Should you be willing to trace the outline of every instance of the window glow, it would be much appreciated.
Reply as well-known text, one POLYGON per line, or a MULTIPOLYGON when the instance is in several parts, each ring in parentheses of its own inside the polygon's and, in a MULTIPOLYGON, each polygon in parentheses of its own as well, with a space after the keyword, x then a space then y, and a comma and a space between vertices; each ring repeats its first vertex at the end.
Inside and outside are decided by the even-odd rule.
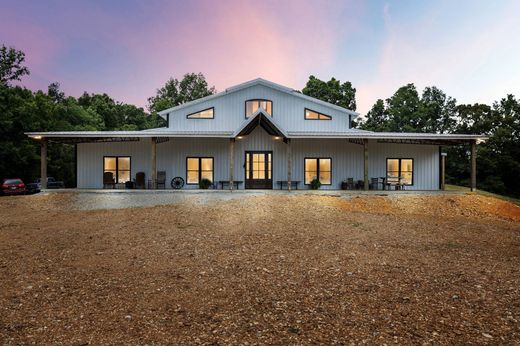
POLYGON ((245 169, 246 173, 246 179, 258 179, 262 180, 267 179, 272 179, 272 154, 269 152, 261 152, 257 153, 249 152, 246 155, 245 169))
POLYGON ((119 157, 113 156, 115 157, 104 157, 104 173, 108 172, 112 173, 113 178, 116 183, 124 183, 131 180, 131 157, 119 157))
POLYGON ((413 185, 413 159, 400 159, 388 158, 387 161, 387 182, 392 183, 399 183, 407 185, 413 185))
POLYGON ((213 119, 214 117, 214 108, 210 108, 208 109, 187 115, 187 118, 190 119, 213 119))
POLYGON ((305 108, 305 119, 308 120, 331 120, 332 118, 331 116, 324 114, 305 108))
POLYGON ((246 118, 248 118, 253 114, 261 107, 268 115, 272 116, 272 101, 268 100, 265 100, 258 99, 254 100, 250 100, 246 101, 246 118))
POLYGON ((305 184, 310 184, 312 180, 317 178, 322 184, 327 185, 331 184, 331 158, 306 158, 305 161, 305 173, 304 171, 305 184))
POLYGON ((213 158, 203 157, 187 157, 187 167, 186 178, 187 184, 197 184, 203 179, 207 179, 213 182, 213 158))

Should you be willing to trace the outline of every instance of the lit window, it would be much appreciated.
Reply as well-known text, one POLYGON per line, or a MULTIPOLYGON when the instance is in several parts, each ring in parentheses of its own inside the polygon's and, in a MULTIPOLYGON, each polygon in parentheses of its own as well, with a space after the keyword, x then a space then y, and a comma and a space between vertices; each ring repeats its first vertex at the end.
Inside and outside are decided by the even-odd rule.
POLYGON ((200 180, 207 179, 213 182, 213 158, 201 157, 187 157, 187 167, 186 178, 187 184, 199 184, 200 180))
POLYGON ((315 111, 305 108, 305 119, 308 120, 330 120, 333 118, 330 116, 325 114, 319 113, 315 111))
POLYGON ((214 117, 214 108, 212 107, 213 108, 206 109, 195 113, 189 114, 187 116, 188 119, 213 119, 214 117))
POLYGON ((407 185, 413 185, 413 159, 389 158, 387 161, 387 182, 392 183, 399 183, 407 185))
POLYGON ((115 156, 111 157, 104 157, 104 169, 103 167, 104 177, 106 173, 111 174, 112 178, 111 178, 114 183, 124 183, 131 180, 131 157, 120 157, 115 156))
POLYGON ((272 116, 272 101, 268 100, 257 99, 253 100, 250 100, 246 101, 245 111, 245 115, 247 119, 248 118, 253 114, 260 108, 262 108, 268 115, 272 116))
POLYGON ((331 185, 331 158, 305 158, 305 170, 304 174, 305 178, 305 184, 310 184, 312 180, 317 179, 324 185, 331 185))

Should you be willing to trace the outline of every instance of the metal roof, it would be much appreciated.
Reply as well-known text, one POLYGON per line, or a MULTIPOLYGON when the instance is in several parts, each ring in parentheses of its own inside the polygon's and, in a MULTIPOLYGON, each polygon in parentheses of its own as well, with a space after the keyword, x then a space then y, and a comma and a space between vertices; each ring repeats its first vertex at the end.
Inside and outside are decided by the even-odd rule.
POLYGON ((246 121, 235 131, 172 131, 162 128, 139 131, 76 131, 54 132, 30 132, 24 133, 31 138, 36 139, 46 138, 51 141, 71 144, 78 143, 122 141, 137 141, 141 138, 157 137, 166 140, 170 137, 215 138, 234 138, 239 135, 247 135, 259 124, 271 135, 280 135, 285 138, 304 139, 345 139, 362 145, 362 139, 371 139, 387 143, 442 145, 457 145, 466 143, 471 140, 484 141, 489 137, 482 135, 453 134, 409 133, 381 132, 373 132, 353 129, 349 131, 324 133, 320 132, 286 132, 268 117, 264 116, 262 112, 256 112, 257 116, 252 117, 246 121), (254 124, 255 119, 259 119, 258 123, 254 124))
POLYGON ((29 137, 36 139, 45 138, 116 138, 120 137, 133 138, 170 137, 217 137, 230 138, 234 131, 178 131, 160 130, 154 131, 144 130, 142 131, 80 131, 36 132, 26 132, 25 134, 29 137))
POLYGON ((359 131, 330 132, 324 133, 325 132, 296 131, 290 131, 288 134, 290 138, 344 138, 391 139, 426 139, 437 140, 448 139, 465 140, 476 139, 485 140, 489 137, 483 135, 467 134, 445 134, 423 133, 410 133, 388 132, 375 132, 359 130, 359 131))
POLYGON ((315 98, 305 95, 298 91, 270 81, 261 78, 257 78, 228 88, 224 91, 188 102, 177 106, 166 109, 157 113, 164 118, 168 113, 182 109, 193 105, 220 97, 256 85, 262 85, 306 100, 341 111, 354 116, 354 117, 358 117, 359 113, 353 111, 315 98))

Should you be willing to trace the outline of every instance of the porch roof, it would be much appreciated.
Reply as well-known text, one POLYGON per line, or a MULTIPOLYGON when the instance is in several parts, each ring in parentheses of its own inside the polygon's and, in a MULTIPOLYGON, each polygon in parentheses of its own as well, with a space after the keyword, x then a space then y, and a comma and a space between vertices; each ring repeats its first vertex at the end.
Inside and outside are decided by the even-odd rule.
POLYGON ((47 132, 25 132, 27 136, 34 139, 40 139, 45 138, 53 142, 74 143, 119 141, 135 141, 141 138, 195 137, 214 138, 234 138, 238 136, 249 134, 256 126, 261 125, 270 135, 298 139, 345 139, 355 141, 366 139, 372 139, 381 142, 415 144, 448 145, 456 145, 466 143, 472 140, 485 141, 488 137, 484 135, 466 134, 442 134, 420 133, 374 132, 353 129, 349 131, 339 132, 286 131, 277 124, 272 119, 261 112, 257 112, 240 126, 236 131, 172 131, 165 128, 137 131, 69 131, 47 132))
POLYGON ((239 128, 235 131, 233 133, 232 137, 235 138, 235 137, 249 135, 257 126, 261 126, 269 135, 274 136, 279 136, 284 138, 288 138, 288 135, 284 129, 270 116, 260 107, 256 112, 251 115, 247 120, 243 122, 239 128))

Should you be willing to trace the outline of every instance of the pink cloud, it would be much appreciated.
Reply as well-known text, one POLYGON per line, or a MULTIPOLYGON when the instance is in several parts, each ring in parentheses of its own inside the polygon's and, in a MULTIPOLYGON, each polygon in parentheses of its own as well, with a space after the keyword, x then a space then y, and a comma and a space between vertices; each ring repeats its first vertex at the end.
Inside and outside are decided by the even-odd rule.
POLYGON ((147 32, 130 37, 125 37, 125 43, 131 51, 137 52, 139 61, 150 62, 144 67, 149 74, 155 88, 161 85, 171 75, 178 77, 189 71, 202 71, 210 82, 215 84, 219 90, 246 80, 261 77, 291 86, 300 88, 309 74, 315 73, 318 67, 333 64, 337 40, 337 27, 320 14, 321 10, 318 3, 313 4, 296 2, 281 7, 286 13, 273 14, 263 2, 246 2, 236 1, 222 6, 210 2, 208 6, 199 6, 196 20, 167 20, 168 16, 174 17, 175 7, 164 9, 163 14, 147 32))

